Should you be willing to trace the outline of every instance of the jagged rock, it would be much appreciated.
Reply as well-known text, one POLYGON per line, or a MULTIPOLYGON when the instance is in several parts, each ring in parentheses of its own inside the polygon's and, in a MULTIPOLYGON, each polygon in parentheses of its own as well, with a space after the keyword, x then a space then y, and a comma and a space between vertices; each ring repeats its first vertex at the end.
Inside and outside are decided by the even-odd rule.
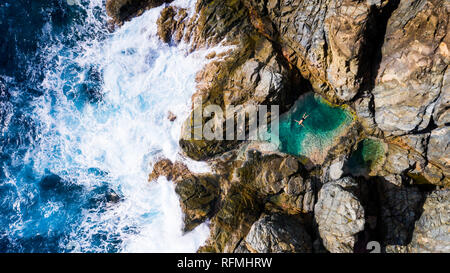
POLYGON ((377 135, 379 130, 376 125, 375 120, 373 109, 373 102, 372 98, 368 97, 363 97, 358 99, 354 102, 354 106, 357 116, 363 127, 368 133, 376 135, 376 133, 377 135))
POLYGON ((427 154, 428 159, 436 164, 440 166, 450 175, 450 127, 446 126, 444 127, 438 128, 432 131, 429 140, 427 154))
POLYGON ((365 213, 358 196, 358 185, 350 176, 345 178, 327 183, 323 186, 318 195, 318 200, 315 206, 315 219, 318 225, 319 234, 323 241, 325 248, 331 252, 353 252, 358 233, 364 229, 365 221, 365 213))
MULTIPOLYGON (((433 119, 435 124, 439 127, 444 126, 448 126, 450 122, 450 71, 447 67, 444 77, 442 91, 436 103, 433 115, 433 119)), ((441 44, 443 48, 445 44, 441 44)), ((448 43, 445 45, 448 46, 448 43)))
POLYGON ((164 3, 172 2, 174 0, 106 0, 106 9, 107 13, 116 23, 120 23, 126 20, 128 20, 135 15, 143 12, 143 10, 155 7, 160 5, 164 3))
MULTIPOLYGON (((341 100, 351 100, 357 93, 370 75, 366 59, 373 47, 374 32, 370 25, 378 11, 385 5, 387 1, 354 1, 350 0, 340 1, 331 0, 327 1, 290 1, 274 0, 270 1, 252 0, 251 4, 257 12, 257 16, 252 20, 255 25, 268 19, 276 30, 274 34, 265 33, 275 40, 279 39, 285 54, 291 62, 297 66, 304 77, 312 83, 315 91, 323 93, 329 99, 336 97, 341 100), (325 94, 328 90, 330 94, 325 94)), ((265 25, 273 26, 266 22, 265 25)))
POLYGON ((176 183, 175 192, 179 195, 181 207, 184 213, 184 230, 189 231, 195 228, 199 224, 203 222, 208 218, 212 216, 213 211, 220 192, 219 185, 219 178, 213 175, 204 174, 200 175, 194 175, 183 179, 176 183))
POLYGON ((236 172, 238 181, 243 184, 264 196, 268 196, 268 201, 265 205, 267 210, 272 211, 281 211, 289 214, 308 213, 313 211, 315 199, 316 186, 312 179, 303 177, 306 173, 302 165, 294 156, 281 156, 273 154, 263 155, 257 151, 248 150, 246 159, 240 168, 237 168, 236 172))
POLYGON ((255 192, 252 191, 245 188, 241 185, 233 185, 230 189, 222 202, 221 207, 215 216, 211 219, 210 228, 210 236, 204 246, 200 247, 199 252, 234 252, 237 248, 240 241, 242 241, 250 229, 251 225, 258 219, 261 213, 262 209, 255 192))
POLYGON ((397 145, 392 144, 388 144, 388 149, 386 154, 386 158, 384 162, 383 169, 381 173, 384 175, 393 174, 401 174, 405 171, 410 168, 412 164, 410 162, 408 158, 408 151, 404 149, 403 149, 397 145), (387 173, 383 172, 387 171, 387 173))
MULTIPOLYGON (((280 105, 280 111, 288 109, 294 102, 299 91, 294 85, 299 81, 294 78, 295 72, 289 68, 287 63, 282 61, 280 54, 267 39, 254 31, 250 33, 243 33, 239 39, 237 48, 227 57, 221 61, 213 61, 197 74, 198 83, 197 91, 194 95, 194 100, 198 98, 202 103, 202 110, 209 105, 214 104, 222 107, 222 112, 226 115, 227 106, 233 105, 237 106, 235 110, 236 116, 245 114, 246 106, 263 105, 280 105)), ((197 160, 205 160, 235 147, 242 141, 218 140, 206 140, 203 136, 199 136, 203 139, 190 139, 183 137, 180 141, 180 145, 187 156, 197 160)), ((194 129, 194 116, 192 112, 182 129, 182 136, 192 136, 194 129)), ((224 127, 225 118, 215 117, 214 132, 224 127)), ((207 122, 205 116, 202 120, 202 126, 207 122)), ((270 113, 271 107, 266 110, 270 113)), ((235 134, 234 139, 238 139, 235 134)))
POLYGON ((427 145, 430 134, 428 133, 424 133, 422 134, 413 134, 405 135, 400 137, 409 147, 413 149, 419 153, 423 155, 425 155, 427 150, 427 145))
POLYGON ((401 175, 391 175, 386 177, 386 180, 382 179, 378 179, 378 186, 379 198, 381 206, 381 222, 383 245, 395 245, 404 246, 408 244, 411 239, 415 221, 417 220, 420 214, 420 209, 423 203, 423 196, 416 186, 403 186, 401 175))
POLYGON ((288 214, 309 213, 313 211, 316 198, 315 197, 316 188, 315 183, 313 183, 311 179, 304 179, 299 175, 295 175, 290 178, 287 184, 282 191, 276 194, 271 196, 266 204, 266 209, 270 211, 281 211, 288 214))
POLYGON ((449 91, 444 89, 443 82, 446 69, 450 62, 450 56, 448 50, 450 43, 450 38, 448 34, 449 16, 449 7, 447 1, 433 0, 422 0, 418 1, 406 0, 400 2, 399 6, 393 13, 388 22, 382 52, 382 57, 374 89, 375 117, 377 125, 386 133, 392 135, 399 135, 427 128, 430 123, 430 119, 439 96, 449 91))
POLYGON ((341 178, 344 172, 343 173, 343 169, 345 161, 337 159, 333 161, 329 167, 329 179, 332 180, 337 180, 341 178))
POLYGON ((172 37, 175 33, 174 42, 180 42, 183 37, 185 27, 186 23, 183 21, 187 18, 187 13, 185 9, 176 8, 176 7, 169 6, 169 7, 164 8, 161 12, 160 16, 157 21, 158 30, 157 33, 163 42, 168 43, 172 40, 172 37))
POLYGON ((450 190, 448 189, 434 191, 428 195, 423 206, 423 212, 418 221, 416 222, 411 243, 408 246, 408 252, 439 252, 446 253, 450 252, 450 190))
POLYGON ((172 122, 176 120, 177 117, 173 112, 169 111, 168 114, 167 119, 168 117, 168 120, 172 122))
POLYGON ((181 179, 189 177, 193 175, 187 167, 187 166, 182 163, 178 161, 173 163, 168 159, 160 159, 154 164, 152 172, 149 176, 148 180, 151 181, 157 180, 159 176, 165 176, 168 180, 172 180, 176 182, 181 179))
POLYGON ((193 229, 199 224, 203 222, 208 218, 212 216, 213 211, 220 194, 219 181, 220 180, 218 176, 210 174, 193 174, 183 163, 179 162, 172 163, 169 159, 161 159, 154 164, 152 172, 149 176, 149 181, 154 181, 160 176, 165 176, 168 180, 172 180, 175 184, 175 191, 179 197, 182 210, 184 214, 184 230, 189 231, 193 229))
POLYGON ((245 239, 248 248, 257 253, 284 253, 288 252, 295 253, 308 253, 312 252, 312 243, 311 238, 303 227, 301 222, 291 216, 285 215, 276 214, 272 215, 268 215, 261 218, 253 224, 245 239))

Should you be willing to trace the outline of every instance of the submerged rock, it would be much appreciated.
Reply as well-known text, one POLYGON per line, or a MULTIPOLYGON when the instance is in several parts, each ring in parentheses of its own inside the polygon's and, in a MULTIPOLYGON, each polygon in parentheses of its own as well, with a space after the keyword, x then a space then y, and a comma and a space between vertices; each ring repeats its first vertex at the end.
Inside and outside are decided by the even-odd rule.
POLYGON ((365 220, 365 214, 364 209, 358 197, 358 185, 350 176, 345 178, 327 183, 323 186, 318 195, 318 200, 315 206, 315 219, 317 223, 320 236, 326 249, 331 252, 353 252, 357 238, 357 234, 364 230, 365 220))
POLYGON ((245 238, 246 247, 252 251, 250 252, 263 253, 284 253, 288 252, 293 253, 308 253, 312 252, 312 243, 311 238, 304 228, 301 222, 293 216, 276 214, 272 215, 268 215, 261 218, 253 224, 249 232, 245 238))

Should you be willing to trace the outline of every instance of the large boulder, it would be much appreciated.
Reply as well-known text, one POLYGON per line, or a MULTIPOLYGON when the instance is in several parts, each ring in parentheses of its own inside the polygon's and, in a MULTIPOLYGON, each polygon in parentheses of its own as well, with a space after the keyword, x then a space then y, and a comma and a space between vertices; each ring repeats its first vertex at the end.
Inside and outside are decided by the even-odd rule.
POLYGON ((357 234, 364 230, 365 220, 365 212, 359 198, 359 187, 355 180, 349 177, 327 183, 323 186, 318 195, 318 200, 315 206, 315 219, 317 223, 320 236, 326 249, 331 252, 336 253, 342 253, 340 252, 350 253, 354 251, 355 244, 357 240, 357 234))
POLYGON ((173 163, 168 159, 163 158, 157 161, 153 166, 152 172, 149 176, 149 181, 151 182, 157 180, 160 176, 164 176, 175 183, 175 191, 179 197, 182 210, 184 214, 184 231, 190 231, 200 224, 212 216, 220 195, 219 176, 211 174, 196 174, 191 172, 186 165, 181 162, 177 161, 173 163))
MULTIPOLYGON (((401 135, 419 130, 423 130, 429 126, 432 115, 437 102, 441 96, 446 96, 449 91, 444 84, 444 75, 449 73, 447 68, 450 62, 449 48, 450 44, 450 36, 448 35, 450 7, 448 1, 432 0, 406 0, 400 2, 399 6, 389 19, 382 49, 382 57, 373 92, 375 105, 375 119, 378 126, 388 135, 401 135)), ((443 123, 440 119, 444 109, 439 109, 435 114, 439 123, 443 123)))
POLYGON ((175 187, 175 192, 179 195, 181 207, 184 213, 184 230, 189 231, 193 229, 198 225, 202 223, 208 218, 212 217, 220 191, 219 184, 219 180, 217 176, 206 174, 201 175, 197 175, 186 178, 177 183, 175 187))
POLYGON ((129 19, 136 14, 141 12, 146 9, 152 8, 160 5, 164 3, 172 2, 174 0, 106 0, 106 9, 107 13, 116 23, 120 23, 124 21, 129 19))
POLYGON ((423 206, 423 212, 418 221, 416 222, 411 242, 409 246, 408 245, 409 252, 439 252, 446 253, 450 252, 450 189, 444 189, 442 190, 437 190, 428 195, 423 206))
POLYGON ((262 211, 262 207, 256 192, 250 190, 241 185, 237 184, 231 187, 225 197, 221 202, 219 210, 210 222, 210 236, 206 243, 197 251, 202 252, 235 252, 240 243, 249 231, 252 225, 259 217, 262 211))
POLYGON ((304 228, 302 224, 299 220, 292 216, 277 214, 267 215, 261 218, 253 224, 249 232, 245 238, 246 247, 252 252, 261 253, 284 253, 288 252, 293 253, 308 253, 312 252, 312 243, 311 238, 304 228))

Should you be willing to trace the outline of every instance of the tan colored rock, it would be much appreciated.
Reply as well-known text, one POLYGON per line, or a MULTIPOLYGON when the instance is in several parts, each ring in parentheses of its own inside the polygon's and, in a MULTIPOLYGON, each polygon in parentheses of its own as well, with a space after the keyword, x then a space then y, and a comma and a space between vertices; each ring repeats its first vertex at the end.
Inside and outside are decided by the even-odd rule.
POLYGON ((177 43, 181 41, 183 37, 186 23, 185 20, 187 16, 187 13, 185 9, 175 8, 177 7, 168 6, 162 10, 160 16, 157 21, 158 28, 157 33, 162 41, 169 44, 172 40, 177 43))
POLYGON ((176 182, 180 180, 180 179, 184 179, 192 176, 193 175, 187 167, 187 166, 182 163, 178 161, 173 163, 168 159, 160 159, 154 164, 153 169, 150 175, 148 180, 151 182, 157 179, 161 176, 165 176, 169 180, 176 182))
POLYGON ((315 219, 318 225, 320 236, 326 249, 333 253, 353 253, 357 238, 357 234, 364 229, 365 221, 365 214, 364 209, 358 197, 358 185, 350 176, 345 178, 327 183, 323 186, 318 195, 318 200, 315 206, 315 219))
POLYGON ((416 222, 411 242, 408 246, 408 252, 429 252, 438 253, 436 252, 446 253, 450 252, 450 189, 445 189, 443 190, 437 190, 428 195, 423 206, 423 212, 419 220, 416 222))
POLYGON ((375 119, 377 124, 385 133, 393 135, 405 134, 417 130, 422 130, 428 127, 437 100, 448 92, 448 88, 444 89, 444 75, 450 60, 447 49, 450 45, 450 38, 448 34, 449 22, 449 6, 447 1, 433 0, 424 0, 418 1, 406 0, 400 2, 399 6, 394 12, 388 22, 385 39, 382 50, 382 59, 376 80, 376 84, 373 91, 375 104, 375 119))
POLYGON ((252 20, 255 25, 269 25, 265 29, 261 28, 271 39, 279 39, 283 49, 285 57, 299 69, 302 75, 310 81, 315 91, 320 93, 333 102, 337 100, 345 101, 353 99, 370 77, 370 73, 368 57, 372 51, 375 37, 374 32, 370 25, 373 21, 376 13, 384 7, 387 1, 356 1, 348 0, 340 1, 334 0, 322 1, 318 0, 310 1, 291 1, 273 0, 269 1, 253 0, 249 2, 256 14, 252 20), (270 31, 271 27, 267 20, 271 21, 276 31, 270 31))

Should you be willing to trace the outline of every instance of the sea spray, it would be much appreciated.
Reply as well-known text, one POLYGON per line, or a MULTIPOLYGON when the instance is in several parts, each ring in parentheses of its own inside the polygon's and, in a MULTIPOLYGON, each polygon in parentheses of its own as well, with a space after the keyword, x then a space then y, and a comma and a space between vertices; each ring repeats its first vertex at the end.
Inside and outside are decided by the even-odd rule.
MULTIPOLYGON (((163 178, 149 184, 147 180, 153 162, 160 157, 184 161, 194 171, 208 171, 206 165, 183 159, 179 153, 178 141, 182 122, 190 110, 190 98, 195 90, 195 74, 205 63, 208 49, 187 54, 188 45, 170 46, 161 42, 156 35, 156 21, 163 6, 153 9, 128 22, 111 34, 105 31, 106 20, 101 0, 92 0, 68 7, 82 10, 84 24, 74 22, 64 36, 52 36, 54 28, 50 20, 42 31, 53 37, 39 43, 44 66, 33 68, 43 70, 43 79, 38 89, 43 93, 32 100, 30 120, 35 126, 36 136, 24 151, 24 155, 6 168, 10 185, 4 188, 16 201, 8 210, 14 213, 7 220, 9 224, 8 233, 4 235, 3 251, 98 252, 195 251, 208 237, 208 227, 204 223, 188 234, 182 234, 182 213, 172 183, 163 178), (179 117, 172 123, 167 118, 168 110, 179 117), (117 194, 120 200, 111 202, 108 193, 117 194)), ((174 1, 173 4, 192 10, 196 1, 174 1)))

